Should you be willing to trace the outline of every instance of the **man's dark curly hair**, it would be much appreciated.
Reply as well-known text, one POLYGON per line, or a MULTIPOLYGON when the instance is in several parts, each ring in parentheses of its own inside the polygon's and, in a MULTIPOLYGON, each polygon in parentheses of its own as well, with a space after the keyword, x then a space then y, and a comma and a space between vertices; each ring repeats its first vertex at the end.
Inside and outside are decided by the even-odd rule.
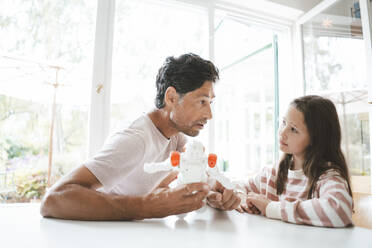
POLYGON ((175 57, 167 57, 162 67, 159 69, 156 80, 157 93, 155 101, 155 105, 159 110, 165 106, 164 99, 165 93, 168 87, 173 86, 181 97, 188 92, 193 91, 201 87, 204 83, 206 81, 216 82, 219 78, 219 74, 218 69, 214 66, 212 62, 203 59, 195 54, 190 53, 175 57))

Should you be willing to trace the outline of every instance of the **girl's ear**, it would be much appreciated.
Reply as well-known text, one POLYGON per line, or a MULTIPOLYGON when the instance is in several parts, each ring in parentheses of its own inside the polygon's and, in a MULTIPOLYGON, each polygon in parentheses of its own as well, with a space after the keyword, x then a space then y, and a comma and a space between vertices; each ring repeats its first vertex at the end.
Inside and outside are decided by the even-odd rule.
POLYGON ((178 102, 178 98, 179 98, 178 94, 176 90, 173 86, 169 86, 171 87, 168 87, 165 93, 164 99, 165 105, 172 106, 173 106, 178 102))

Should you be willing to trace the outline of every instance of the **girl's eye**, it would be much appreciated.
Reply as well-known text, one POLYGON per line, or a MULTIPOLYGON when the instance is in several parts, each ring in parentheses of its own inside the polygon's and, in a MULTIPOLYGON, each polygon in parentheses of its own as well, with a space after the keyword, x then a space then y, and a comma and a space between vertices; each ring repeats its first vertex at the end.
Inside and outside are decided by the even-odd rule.
POLYGON ((297 133, 297 129, 293 127, 291 127, 291 131, 297 133))
POLYGON ((200 101, 201 105, 203 105, 207 102, 204 100, 202 100, 200 101))

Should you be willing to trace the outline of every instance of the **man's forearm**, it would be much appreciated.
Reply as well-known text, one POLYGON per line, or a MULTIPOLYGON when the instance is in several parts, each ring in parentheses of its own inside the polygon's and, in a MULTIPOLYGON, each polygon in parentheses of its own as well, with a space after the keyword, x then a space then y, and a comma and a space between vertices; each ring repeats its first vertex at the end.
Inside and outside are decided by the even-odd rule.
POLYGON ((143 219, 145 214, 141 210, 143 205, 143 201, 141 197, 124 196, 111 194, 104 194, 93 189, 87 188, 77 184, 66 184, 51 190, 43 200, 41 208, 41 214, 45 217, 51 217, 64 219, 87 220, 124 220, 143 219))

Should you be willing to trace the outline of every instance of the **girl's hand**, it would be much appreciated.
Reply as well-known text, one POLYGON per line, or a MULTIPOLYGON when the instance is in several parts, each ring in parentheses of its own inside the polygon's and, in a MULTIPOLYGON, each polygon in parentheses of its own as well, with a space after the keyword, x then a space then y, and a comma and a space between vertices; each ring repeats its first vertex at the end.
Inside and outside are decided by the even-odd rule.
POLYGON ((266 216, 266 208, 267 206, 271 201, 266 198, 265 196, 253 193, 249 193, 246 200, 246 203, 249 209, 254 209, 255 207, 258 211, 258 213, 257 212, 256 210, 255 214, 260 214, 266 216))
POLYGON ((260 214, 260 211, 251 203, 247 202, 248 195, 244 193, 238 193, 239 198, 241 199, 240 204, 236 209, 238 212, 242 213, 246 212, 252 214, 260 214))

